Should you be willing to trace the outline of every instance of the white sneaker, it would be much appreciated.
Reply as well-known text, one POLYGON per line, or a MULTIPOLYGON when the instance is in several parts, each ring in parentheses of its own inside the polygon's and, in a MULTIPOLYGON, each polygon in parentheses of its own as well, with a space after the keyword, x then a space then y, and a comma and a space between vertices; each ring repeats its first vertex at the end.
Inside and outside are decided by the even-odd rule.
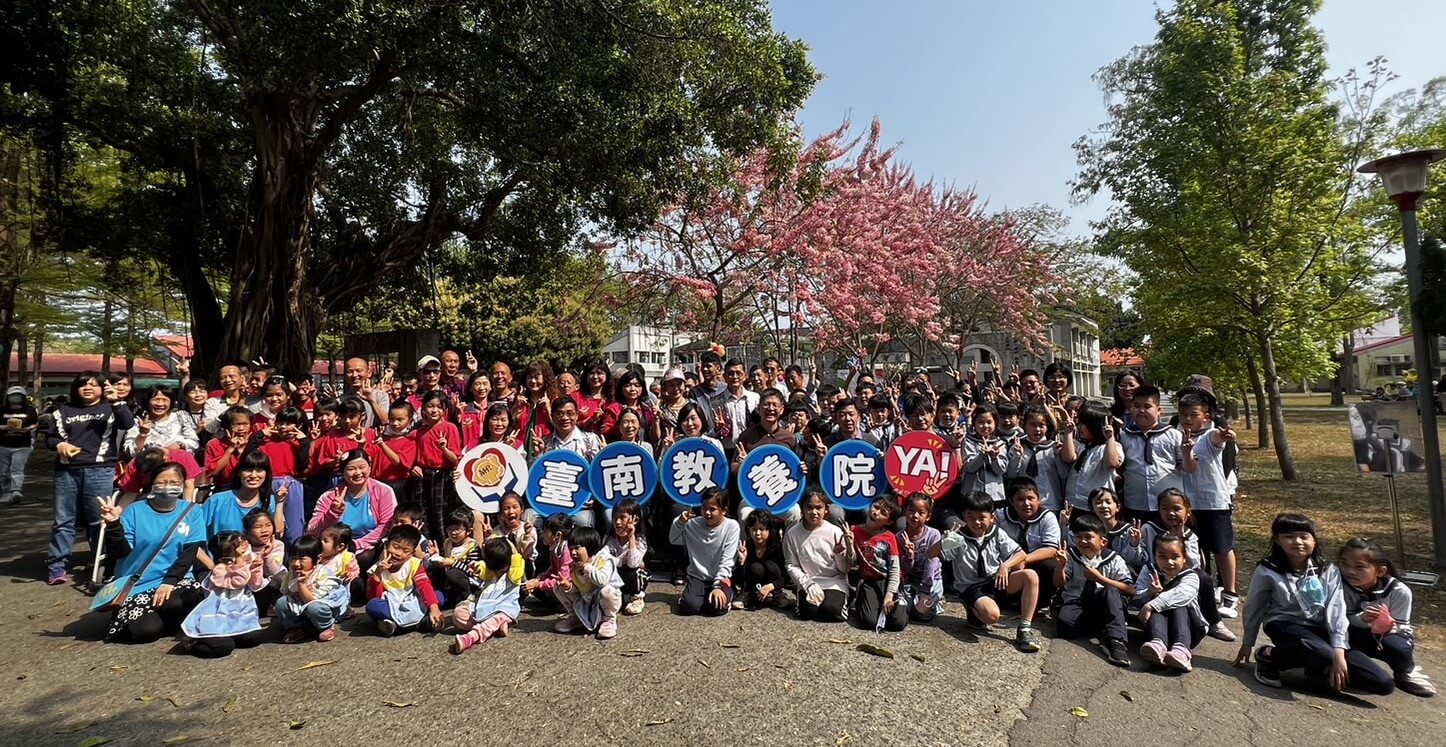
POLYGON ((9 505, 18 502, 22 496, 18 493, 13 493, 0 497, 0 505, 9 505))
POLYGON ((1219 640, 1227 642, 1236 642, 1237 636, 1225 625, 1223 621, 1220 621, 1211 626, 1208 635, 1219 640))
POLYGON ((1433 697, 1436 693, 1436 688, 1421 668, 1417 666, 1408 673, 1397 679, 1397 685, 1401 690, 1420 697, 1433 697))
POLYGON ((623 614, 631 616, 639 614, 644 610, 645 601, 642 596, 636 596, 623 608, 623 614))
POLYGON ((1222 618, 1229 619, 1236 619, 1239 615, 1239 597, 1223 597, 1218 607, 1218 613, 1222 618))

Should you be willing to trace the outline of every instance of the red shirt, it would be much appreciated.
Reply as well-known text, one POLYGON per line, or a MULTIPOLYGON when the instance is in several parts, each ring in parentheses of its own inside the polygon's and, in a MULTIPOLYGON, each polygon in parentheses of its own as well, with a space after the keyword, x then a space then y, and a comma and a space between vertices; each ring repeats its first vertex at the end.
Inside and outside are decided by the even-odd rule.
POLYGON ((294 477, 300 474, 299 468, 305 464, 305 447, 299 441, 287 440, 277 436, 269 439, 262 440, 256 449, 266 455, 270 461, 273 477, 294 477))
POLYGON ((423 425, 412 432, 412 437, 416 445, 415 465, 425 469, 445 469, 451 466, 445 462, 441 448, 437 444, 438 438, 446 436, 448 451, 458 455, 461 442, 461 438, 456 425, 445 421, 441 421, 432 426, 423 425))
POLYGON ((481 443, 486 422, 485 406, 480 410, 469 405, 459 413, 459 429, 461 440, 461 449, 455 453, 461 454, 481 443))
POLYGON ((602 431, 602 412, 606 404, 606 399, 601 397, 597 398, 586 397, 579 391, 572 392, 571 396, 576 404, 578 413, 576 426, 581 429, 601 435, 602 431))
POLYGON ((525 440, 529 431, 529 424, 531 424, 531 431, 537 434, 539 438, 545 439, 553 433, 550 422, 550 413, 545 410, 538 410, 535 424, 531 421, 532 411, 531 405, 524 399, 520 399, 517 405, 516 427, 525 440))
POLYGON ((852 527, 853 537, 858 554, 857 567, 861 577, 866 580, 888 579, 890 562, 898 562, 899 552, 896 537, 887 526, 876 533, 870 533, 863 525, 852 527))
POLYGON ((372 477, 383 482, 399 482, 407 479, 416 460, 417 446, 409 432, 403 435, 381 439, 401 459, 400 463, 393 463, 382 450, 380 443, 374 443, 368 447, 368 453, 373 465, 372 477))
POLYGON ((229 445, 226 439, 220 438, 214 438, 206 444, 204 452, 204 472, 211 476, 211 484, 217 486, 226 486, 231 483, 235 468, 239 463, 239 456, 233 456, 227 465, 223 468, 221 463, 223 455, 227 452, 229 445))
POLYGON ((336 428, 322 435, 313 443, 310 453, 312 457, 309 461, 305 475, 312 477, 327 476, 338 473, 337 459, 338 452, 348 452, 358 449, 364 449, 376 440, 376 433, 369 429, 363 431, 363 440, 359 441, 353 438, 342 428, 336 428))
MULTIPOLYGON (((118 486, 123 493, 142 493, 150 487, 150 475, 142 473, 134 469, 134 462, 126 464, 122 471, 118 486)), ((183 466, 186 480, 193 480, 203 473, 191 452, 181 449, 168 451, 166 458, 183 466)))
MULTIPOLYGON (((607 404, 603 409, 602 422, 600 433, 607 441, 617 440, 619 436, 617 426, 624 405, 617 402, 607 404)), ((653 409, 641 402, 631 408, 638 412, 640 421, 638 439, 645 441, 650 439, 651 428, 655 416, 653 409)))

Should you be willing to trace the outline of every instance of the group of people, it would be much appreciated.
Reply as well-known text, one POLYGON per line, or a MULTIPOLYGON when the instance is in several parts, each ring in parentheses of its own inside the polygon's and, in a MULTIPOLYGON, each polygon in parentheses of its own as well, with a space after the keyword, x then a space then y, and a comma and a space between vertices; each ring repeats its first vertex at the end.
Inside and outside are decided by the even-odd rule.
POLYGON ((705 351, 694 372, 672 367, 652 386, 637 366, 614 370, 600 360, 557 373, 545 362, 530 363, 517 378, 505 362, 482 369, 472 355, 450 351, 418 361, 414 374, 348 359, 341 391, 320 393, 310 379, 290 380, 258 364, 220 366, 214 390, 200 380, 139 392, 96 374, 81 374, 40 431, 56 455, 55 521, 47 561, 51 584, 66 584, 78 516, 95 546, 104 525, 107 583, 95 604, 111 613, 109 639, 143 643, 177 632, 197 656, 221 656, 265 640, 261 619, 270 616, 287 642, 332 640, 338 623, 361 608, 380 634, 450 631, 455 654, 509 633, 524 608, 561 616, 554 630, 614 638, 621 618, 642 612, 653 572, 669 573, 680 590, 676 614, 713 616, 760 608, 788 610, 799 618, 891 632, 931 622, 956 603, 971 627, 985 630, 1016 609, 1018 650, 1039 651, 1036 613, 1048 614, 1059 638, 1097 638, 1107 661, 1130 666, 1129 627, 1142 631, 1135 653, 1153 667, 1189 672, 1195 647, 1208 635, 1241 643, 1237 665, 1254 660, 1256 680, 1278 686, 1281 671, 1295 670, 1336 688, 1431 695, 1435 688, 1414 661, 1410 588, 1396 579, 1390 557, 1370 539, 1350 540, 1330 563, 1309 518, 1283 513, 1272 525, 1272 552, 1256 566, 1244 605, 1238 597, 1234 546, 1235 434, 1219 411, 1210 378, 1193 376, 1173 394, 1176 422, 1164 419, 1165 395, 1137 372, 1116 376, 1110 404, 1075 395, 1067 365, 979 377, 977 370, 906 374, 887 382, 855 369, 841 387, 771 358, 755 367, 705 351), (797 506, 778 515, 744 506, 734 486, 712 487, 693 508, 659 495, 606 508, 593 501, 572 515, 538 515, 521 494, 505 494, 495 515, 467 509, 453 487, 461 455, 481 443, 506 443, 532 458, 559 449, 591 459, 608 443, 628 440, 657 455, 682 438, 710 439, 737 466, 751 450, 773 444, 794 451, 813 480, 797 506), (832 446, 856 439, 883 449, 905 432, 933 431, 958 454, 959 478, 938 494, 882 495, 861 512, 842 509, 816 483, 817 467, 832 446), (1262 627, 1273 644, 1255 648, 1262 627), (1244 617, 1239 637, 1226 623, 1244 617))

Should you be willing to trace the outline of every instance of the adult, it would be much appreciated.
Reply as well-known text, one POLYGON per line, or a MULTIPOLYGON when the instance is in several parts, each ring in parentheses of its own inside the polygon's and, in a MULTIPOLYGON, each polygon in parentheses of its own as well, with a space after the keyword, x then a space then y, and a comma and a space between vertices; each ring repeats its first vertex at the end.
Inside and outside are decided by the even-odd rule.
POLYGON ((522 391, 518 393, 513 403, 514 417, 518 428, 523 434, 524 439, 530 439, 533 433, 545 439, 552 433, 551 416, 551 402, 556 399, 552 368, 547 362, 538 360, 529 363, 524 371, 522 391))
POLYGON ((783 368, 780 361, 775 357, 769 357, 764 360, 762 365, 764 371, 765 383, 767 387, 777 389, 780 393, 784 395, 786 401, 789 391, 783 380, 783 368))
POLYGON ((200 428, 209 432, 214 436, 221 435, 222 427, 220 417, 229 407, 242 406, 254 412, 260 407, 261 398, 248 395, 244 367, 238 363, 228 363, 221 366, 217 373, 217 382, 221 390, 209 398, 204 406, 200 428))
POLYGON ((349 451, 341 460, 342 484, 326 493, 317 503, 307 528, 307 534, 318 535, 326 528, 338 523, 344 523, 351 529, 360 568, 367 569, 375 560, 378 545, 389 529, 397 504, 393 490, 385 484, 371 477, 371 461, 363 449, 349 451))
MULTIPOLYGON (((767 388, 757 399, 757 420, 741 432, 736 439, 737 449, 732 460, 732 473, 737 475, 747 453, 766 445, 780 445, 798 454, 798 443, 792 431, 784 426, 785 399, 783 394, 774 388, 767 388)), ((797 521, 802 514, 796 505, 781 515, 785 522, 790 524, 797 521)), ((738 513, 739 521, 745 521, 751 510, 748 506, 740 506, 738 513)))
POLYGON ((491 395, 492 401, 513 400, 517 395, 513 388, 513 375, 510 366, 505 362, 497 361, 489 369, 493 390, 491 395))
POLYGON ((67 570, 73 545, 77 512, 84 521, 91 547, 96 547, 101 522, 100 501, 112 496, 117 458, 114 442, 116 434, 128 430, 134 423, 133 416, 113 385, 103 382, 101 375, 90 370, 77 375, 71 384, 68 403, 57 406, 46 441, 48 447, 58 452, 55 467, 55 514, 46 561, 48 570, 47 583, 60 586, 68 582, 67 570))
POLYGON ((578 415, 578 428, 600 435, 602 428, 603 411, 606 405, 611 382, 611 372, 607 364, 602 359, 593 359, 585 363, 579 389, 571 395, 577 407, 578 415))
POLYGON ((164 385, 156 385, 147 390, 141 404, 143 408, 132 427, 125 432, 121 449, 124 456, 131 457, 147 446, 155 446, 164 449, 170 461, 181 461, 171 456, 171 452, 193 453, 200 445, 192 418, 177 411, 177 401, 174 393, 164 385))
POLYGON ((624 410, 629 409, 636 411, 641 419, 641 439, 655 445, 660 441, 658 421, 654 407, 643 398, 647 390, 645 378, 639 373, 628 369, 622 373, 615 382, 613 400, 605 409, 601 434, 607 442, 619 439, 618 422, 624 410))
POLYGON ((1044 394, 1045 404, 1051 407, 1063 407, 1071 394, 1072 386, 1072 372, 1068 365, 1058 360, 1047 365, 1043 374, 1044 383, 1046 390, 1044 394))
MULTIPOLYGON (((725 388, 723 392, 710 399, 714 427, 720 440, 731 449, 736 447, 740 435, 748 426, 749 418, 760 403, 760 393, 747 390, 744 386, 746 371, 743 363, 736 359, 729 359, 723 369, 725 388)), ((782 405, 780 404, 778 415, 782 416, 782 405)))
POLYGON ((208 541, 223 532, 243 532, 243 518, 253 510, 260 508, 272 517, 275 535, 284 536, 288 543, 301 535, 301 521, 288 521, 282 508, 283 496, 272 495, 272 469, 268 456, 258 451, 248 451, 242 456, 228 489, 211 495, 202 506, 200 517, 208 541))
POLYGON ((368 361, 360 357, 354 357, 346 360, 343 373, 344 379, 342 398, 356 398, 365 405, 362 423, 364 427, 370 428, 380 423, 386 422, 391 399, 381 387, 373 387, 368 361))
MULTIPOLYGON (((552 433, 544 439, 534 433, 528 443, 531 456, 559 450, 571 451, 590 463, 604 445, 597 435, 577 427, 577 410, 575 402, 569 398, 559 398, 551 403, 552 433)), ((576 526, 603 527, 607 516, 595 499, 589 499, 582 509, 573 517, 576 526)), ((540 518, 534 512, 528 515, 530 520, 540 524, 540 518)))
POLYGON ((441 375, 441 387, 455 400, 461 399, 466 391, 469 372, 463 371, 459 354, 454 349, 444 349, 440 355, 441 375))
POLYGON ((809 367, 809 375, 805 376, 804 368, 795 364, 786 368, 784 372, 784 384, 790 397, 794 392, 803 392, 809 399, 813 398, 817 387, 816 374, 816 365, 810 360, 809 367))
POLYGON ((1031 368, 1025 368, 1019 374, 1020 400, 1025 404, 1043 404, 1043 385, 1039 372, 1031 368))
POLYGON ((464 452, 482 442, 482 435, 485 429, 485 422, 490 405, 489 397, 491 389, 491 384, 485 371, 474 371, 465 382, 458 409, 459 429, 462 441, 461 445, 464 452))
POLYGON ((686 383, 685 374, 681 368, 676 366, 667 370, 662 377, 658 398, 657 416, 659 427, 660 442, 670 434, 676 432, 678 425, 678 416, 688 401, 684 395, 684 388, 686 383))
POLYGON ((199 551, 205 544, 204 523, 197 519, 198 507, 181 499, 185 470, 179 463, 162 463, 151 474, 151 487, 143 498, 122 509, 109 497, 100 508, 100 516, 112 529, 106 533, 107 556, 116 562, 116 578, 136 577, 128 594, 113 614, 106 636, 108 641, 149 644, 168 632, 177 630, 186 616, 206 594, 193 575, 199 551))
POLYGON ((1142 374, 1132 371, 1125 371, 1116 375, 1113 380, 1112 389, 1113 401, 1110 408, 1110 413, 1116 422, 1115 429, 1120 430, 1127 426, 1133 427, 1134 421, 1130 409, 1134 394, 1139 388, 1149 383, 1142 374))
POLYGON ((428 394, 434 391, 438 391, 448 395, 446 400, 450 403, 455 401, 454 397, 442 387, 442 364, 436 356, 426 355, 417 361, 418 386, 416 391, 408 400, 413 403, 415 412, 420 412, 421 407, 420 402, 428 394))
POLYGON ((22 497, 25 467, 33 449, 34 435, 38 427, 39 415, 37 410, 29 403, 25 388, 13 385, 6 392, 3 404, 0 408, 0 419, 4 420, 0 427, 0 505, 14 503, 22 497))
POLYGON ((687 390, 689 399, 701 404, 706 419, 711 424, 715 422, 712 407, 713 398, 722 394, 726 389, 723 379, 722 359, 711 350, 700 353, 698 369, 699 382, 687 390))

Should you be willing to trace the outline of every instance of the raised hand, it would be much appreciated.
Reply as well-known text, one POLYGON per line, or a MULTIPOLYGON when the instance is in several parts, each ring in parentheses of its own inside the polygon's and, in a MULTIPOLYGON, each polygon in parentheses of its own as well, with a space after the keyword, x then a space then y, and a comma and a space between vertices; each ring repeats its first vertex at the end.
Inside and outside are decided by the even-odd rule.
POLYGON ((117 505, 116 500, 113 496, 109 496, 100 501, 100 511, 102 520, 107 523, 113 523, 118 522, 122 513, 122 509, 117 505))
POLYGON ((1132 546, 1138 547, 1142 540, 1142 522, 1138 519, 1134 519, 1131 523, 1128 536, 1132 546))
POLYGON ((1159 596, 1163 591, 1163 586, 1157 572, 1152 571, 1148 589, 1151 597, 1159 596))

